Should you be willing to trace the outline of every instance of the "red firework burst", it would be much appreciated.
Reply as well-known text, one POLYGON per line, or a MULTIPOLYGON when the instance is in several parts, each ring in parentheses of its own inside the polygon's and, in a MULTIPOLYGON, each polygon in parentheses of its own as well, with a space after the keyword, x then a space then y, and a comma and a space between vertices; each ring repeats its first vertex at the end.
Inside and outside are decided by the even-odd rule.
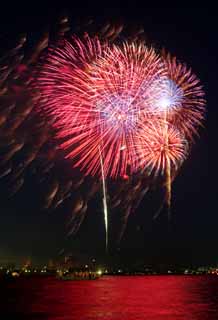
POLYGON ((81 41, 75 37, 71 43, 65 40, 61 47, 50 49, 46 59, 40 67, 40 71, 37 80, 37 85, 41 92, 40 110, 53 119, 57 133, 56 138, 65 140, 60 145, 66 152, 66 157, 72 160, 74 166, 78 167, 87 174, 100 175, 99 151, 103 157, 105 176, 113 177, 124 176, 128 173, 135 172, 138 168, 136 153, 130 146, 134 146, 135 134, 149 113, 149 108, 154 97, 154 92, 158 93, 161 89, 163 81, 166 77, 166 71, 161 59, 154 51, 141 44, 129 44, 125 43, 120 46, 101 44, 97 38, 92 39, 87 36, 81 41))

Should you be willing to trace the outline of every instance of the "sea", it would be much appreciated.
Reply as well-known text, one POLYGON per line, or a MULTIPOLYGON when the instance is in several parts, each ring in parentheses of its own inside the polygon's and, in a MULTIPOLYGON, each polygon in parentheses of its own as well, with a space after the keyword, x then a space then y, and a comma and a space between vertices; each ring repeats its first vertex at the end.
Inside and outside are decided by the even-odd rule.
POLYGON ((67 281, 59 280, 54 277, 29 277, 19 278, 9 281, 0 281, 0 319, 5 320, 9 319, 18 320, 111 320, 218 320, 218 276, 204 275, 197 275, 193 276, 189 275, 154 275, 150 276, 104 276, 96 280, 87 280, 67 281))

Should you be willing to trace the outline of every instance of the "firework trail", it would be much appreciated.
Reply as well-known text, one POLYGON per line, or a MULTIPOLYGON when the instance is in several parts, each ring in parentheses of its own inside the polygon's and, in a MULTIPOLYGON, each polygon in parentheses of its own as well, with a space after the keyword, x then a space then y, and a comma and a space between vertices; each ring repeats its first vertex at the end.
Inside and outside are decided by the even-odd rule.
POLYGON ((107 197, 106 187, 104 171, 104 166, 103 159, 100 147, 99 148, 99 154, 101 167, 102 179, 103 198, 103 207, 104 215, 105 233, 105 245, 106 253, 108 250, 108 214, 107 197))
MULTIPOLYGON (((166 157, 166 167, 165 171, 166 179, 166 201, 168 212, 168 219, 170 219, 171 200, 171 165, 170 161, 168 157, 166 157)), ((167 151, 166 151, 168 154, 169 150, 169 141, 168 124, 168 113, 166 108, 164 120, 165 122, 165 144, 167 151)))

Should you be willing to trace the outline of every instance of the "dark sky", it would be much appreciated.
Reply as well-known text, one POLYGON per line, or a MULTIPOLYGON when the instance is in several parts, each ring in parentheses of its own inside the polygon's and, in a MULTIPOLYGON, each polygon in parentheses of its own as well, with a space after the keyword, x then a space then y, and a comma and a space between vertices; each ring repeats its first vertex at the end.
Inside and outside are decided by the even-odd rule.
MULTIPOLYGON (((173 217, 170 228, 164 213, 155 221, 151 220, 155 210, 151 193, 131 218, 119 252, 115 254, 125 260, 132 260, 142 258, 149 262, 163 263, 170 261, 181 263, 203 263, 218 262, 218 256, 217 247, 218 243, 217 187, 217 127, 216 123, 218 114, 217 103, 217 39, 216 12, 211 8, 204 7, 174 8, 164 7, 150 8, 144 5, 126 1, 124 6, 112 6, 104 4, 95 4, 65 5, 64 9, 75 17, 90 17, 105 19, 122 19, 124 22, 142 24, 150 41, 159 47, 164 47, 190 66, 202 81, 206 93, 207 105, 207 112, 205 126, 201 131, 201 137, 194 146, 191 153, 173 184, 173 198, 172 213, 173 217)), ((15 207, 12 202, 2 205, 0 219, 0 259, 31 256, 36 261, 41 261, 43 257, 55 257, 60 249, 64 247, 79 249, 85 254, 101 256, 103 251, 102 213, 93 205, 86 220, 76 238, 65 239, 65 220, 64 213, 43 213, 32 209, 27 202, 23 208, 15 207)), ((20 4, 15 7, 4 7, 0 14, 0 37, 11 39, 20 32, 26 31, 34 37, 38 30, 48 23, 53 22, 63 7, 60 0, 61 4, 51 6, 47 3, 41 4, 34 4, 30 2, 27 6, 20 4)))

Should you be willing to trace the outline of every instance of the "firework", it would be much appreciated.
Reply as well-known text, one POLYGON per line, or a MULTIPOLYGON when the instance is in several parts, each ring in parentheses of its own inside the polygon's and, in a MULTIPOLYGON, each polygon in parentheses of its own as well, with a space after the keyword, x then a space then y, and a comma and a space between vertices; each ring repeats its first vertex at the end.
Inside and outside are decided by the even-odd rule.
POLYGON ((71 159, 74 167, 78 167, 88 175, 101 175, 99 156, 99 146, 101 145, 104 163, 105 176, 114 178, 123 176, 127 174, 136 172, 137 166, 137 159, 134 151, 130 152, 130 145, 134 145, 134 136, 146 116, 150 115, 150 107, 154 98, 162 88, 166 75, 166 71, 161 59, 154 51, 141 44, 129 44, 125 43, 121 46, 101 44, 97 38, 92 39, 87 36, 83 40, 73 39, 73 44, 65 40, 63 46, 49 51, 46 60, 40 67, 36 82, 41 94, 39 110, 53 120, 56 131, 56 138, 63 141, 59 146, 65 150, 66 159, 71 159))
POLYGON ((165 201, 167 205, 168 209, 168 214, 170 217, 171 193, 171 186, 172 180, 171 176, 176 173, 183 162, 187 156, 188 152, 188 144, 186 140, 180 132, 176 128, 166 121, 166 117, 161 122, 159 118, 156 122, 154 120, 148 124, 143 126, 141 130, 137 135, 137 142, 136 146, 138 158, 140 159, 139 164, 143 171, 145 171, 150 175, 154 176, 154 179, 161 175, 164 177, 166 194, 165 195, 165 201))
POLYGON ((69 234, 76 233, 85 216, 89 200, 98 192, 102 179, 104 213, 106 234, 106 244, 108 240, 108 207, 123 213, 123 224, 120 236, 124 232, 128 217, 138 206, 143 197, 150 189, 150 185, 164 187, 166 191, 165 201, 170 208, 172 181, 189 152, 192 144, 204 117, 204 94, 198 79, 187 66, 168 54, 160 53, 144 44, 141 29, 128 37, 128 42, 123 41, 124 35, 115 41, 123 29, 122 25, 106 25, 99 29, 98 35, 88 36, 79 30, 80 36, 64 36, 70 30, 68 21, 65 17, 59 24, 59 30, 55 36, 44 34, 30 56, 23 53, 24 36, 16 47, 0 59, 0 96, 1 100, 0 123, 1 143, 0 178, 10 196, 25 188, 31 187, 34 180, 34 188, 42 194, 42 208, 55 210, 64 204, 72 214, 69 223, 72 227, 69 234), (28 176, 34 177, 28 185, 28 176), (114 185, 113 191, 110 184, 114 185))

